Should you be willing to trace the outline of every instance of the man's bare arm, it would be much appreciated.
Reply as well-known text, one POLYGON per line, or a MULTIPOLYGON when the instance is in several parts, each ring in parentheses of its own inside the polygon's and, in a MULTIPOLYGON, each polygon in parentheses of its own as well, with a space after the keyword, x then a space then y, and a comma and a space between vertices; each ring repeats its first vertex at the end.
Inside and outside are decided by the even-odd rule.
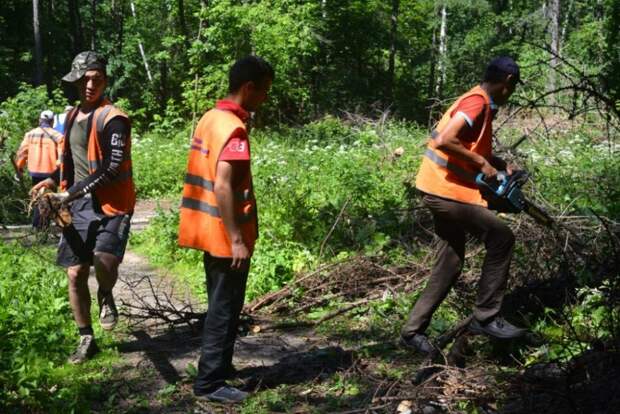
POLYGON ((222 220, 232 244, 232 251, 233 257, 231 268, 240 269, 247 266, 250 255, 249 250, 245 244, 243 239, 241 230, 235 219, 233 184, 235 177, 236 168, 240 162, 219 161, 217 165, 214 190, 222 220))
POLYGON ((473 165, 481 170, 486 176, 491 177, 497 175, 497 170, 484 157, 465 148, 457 136, 459 132, 464 128, 469 128, 464 118, 460 116, 454 116, 445 127, 433 141, 434 147, 473 165))

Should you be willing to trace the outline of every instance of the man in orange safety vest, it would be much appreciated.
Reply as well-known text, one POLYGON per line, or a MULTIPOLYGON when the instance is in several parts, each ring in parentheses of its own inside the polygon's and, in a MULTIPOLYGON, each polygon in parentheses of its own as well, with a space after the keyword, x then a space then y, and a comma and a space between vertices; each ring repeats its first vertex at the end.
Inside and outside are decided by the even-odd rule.
POLYGON ((492 147, 492 122, 498 106, 506 103, 520 81, 520 69, 511 57, 499 57, 492 60, 488 65, 482 82, 460 97, 445 113, 431 134, 416 180, 416 187, 423 193, 423 202, 432 212, 435 231, 440 240, 438 252, 429 280, 401 331, 401 343, 423 353, 431 353, 435 347, 425 333, 434 312, 446 296, 461 272, 464 261, 466 234, 472 234, 484 243, 487 251, 483 264, 470 330, 501 338, 511 338, 523 335, 525 330, 511 325, 499 315, 506 287, 515 238, 510 228, 490 210, 475 182, 475 176, 481 172, 489 179, 494 179, 499 169, 511 174, 515 168, 493 154, 492 147))
MULTIPOLYGON (((20 180, 25 167, 27 168, 33 185, 35 185, 49 177, 58 168, 58 164, 60 157, 63 135, 52 128, 52 124, 54 116, 53 112, 49 110, 45 110, 40 114, 39 121, 39 126, 26 133, 18 150, 15 163, 16 169, 16 179, 20 180)), ((34 228, 39 227, 39 209, 34 207, 32 220, 34 228)))
POLYGON ((233 371, 232 358, 240 313, 243 306, 250 261, 258 234, 257 212, 250 166, 250 144, 246 124, 249 119, 249 113, 256 111, 267 98, 274 76, 274 71, 270 64, 257 56, 249 56, 237 61, 229 71, 229 93, 227 97, 217 102, 214 108, 205 113, 199 122, 191 142, 180 213, 179 245, 203 251, 208 295, 208 310, 204 326, 202 350, 193 391, 198 399, 232 403, 241 402, 248 394, 229 385, 225 382, 233 371))

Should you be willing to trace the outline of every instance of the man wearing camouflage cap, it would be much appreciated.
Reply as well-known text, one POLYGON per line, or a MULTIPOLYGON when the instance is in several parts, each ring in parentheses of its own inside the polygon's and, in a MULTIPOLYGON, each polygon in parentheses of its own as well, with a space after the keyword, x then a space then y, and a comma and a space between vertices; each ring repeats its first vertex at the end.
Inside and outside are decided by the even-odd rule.
POLYGON ((106 60, 96 52, 88 51, 79 54, 74 58, 70 72, 62 80, 76 86, 80 97, 80 104, 67 114, 61 164, 52 177, 34 186, 32 190, 33 195, 44 187, 55 189, 58 185, 61 191, 54 196, 71 207, 72 224, 64 228, 58 250, 57 264, 67 268, 70 301, 74 317, 80 333, 80 343, 76 351, 68 360, 73 363, 79 363, 93 356, 98 350, 94 337, 91 323, 90 306, 91 301, 88 280, 90 266, 94 265, 98 286, 99 321, 103 329, 110 330, 117 324, 118 316, 112 293, 118 274, 118 267, 123 258, 128 236, 131 216, 135 205, 135 188, 133 183, 130 150, 130 122, 127 115, 114 106, 103 94, 107 85, 106 60))

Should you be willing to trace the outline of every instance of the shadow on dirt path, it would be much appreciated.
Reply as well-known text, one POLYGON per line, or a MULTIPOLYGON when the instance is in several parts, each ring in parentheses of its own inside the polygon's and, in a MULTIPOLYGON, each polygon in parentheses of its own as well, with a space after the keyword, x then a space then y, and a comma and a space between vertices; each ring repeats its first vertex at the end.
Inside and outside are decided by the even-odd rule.
MULTIPOLYGON (((119 280, 114 289, 114 294, 121 313, 120 323, 114 334, 121 362, 113 367, 112 380, 102 385, 110 397, 107 401, 96 402, 91 408, 95 413, 181 413, 192 412, 194 404, 191 389, 192 382, 200 352, 202 323, 207 307, 202 298, 196 298, 171 275, 149 265, 147 259, 129 250, 120 268, 119 280), (191 314, 191 323, 169 322, 178 317, 173 310, 191 314)), ((294 330, 261 332, 238 337, 235 347, 234 363, 240 383, 248 389, 255 390, 311 380, 324 372, 333 372, 347 367, 351 362, 351 353, 312 334, 307 330, 294 330)), ((138 221, 148 221, 155 203, 139 208, 138 221)), ((97 290, 97 283, 92 270, 89 285, 94 298, 97 290)))

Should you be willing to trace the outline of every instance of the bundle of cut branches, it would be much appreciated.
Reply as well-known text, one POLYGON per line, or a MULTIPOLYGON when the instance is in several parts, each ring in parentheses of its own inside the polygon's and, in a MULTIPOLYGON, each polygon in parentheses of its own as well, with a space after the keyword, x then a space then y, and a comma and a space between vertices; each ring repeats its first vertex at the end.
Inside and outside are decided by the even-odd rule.
POLYGON ((72 222, 70 211, 68 206, 62 202, 56 193, 46 188, 42 188, 32 199, 29 206, 29 213, 35 208, 39 209, 40 219, 40 224, 43 228, 47 228, 52 221, 61 228, 69 226, 72 222))
POLYGON ((428 270, 426 266, 413 263, 407 266, 393 267, 385 266, 375 258, 361 257, 355 257, 342 262, 325 265, 312 272, 299 276, 283 288, 246 305, 245 312, 253 314, 260 310, 267 313, 291 315, 295 317, 300 317, 315 309, 323 307, 333 301, 340 301, 344 304, 332 314, 320 319, 315 325, 335 316, 340 315, 386 295, 396 296, 396 292, 407 292, 415 289, 423 279, 428 270))

